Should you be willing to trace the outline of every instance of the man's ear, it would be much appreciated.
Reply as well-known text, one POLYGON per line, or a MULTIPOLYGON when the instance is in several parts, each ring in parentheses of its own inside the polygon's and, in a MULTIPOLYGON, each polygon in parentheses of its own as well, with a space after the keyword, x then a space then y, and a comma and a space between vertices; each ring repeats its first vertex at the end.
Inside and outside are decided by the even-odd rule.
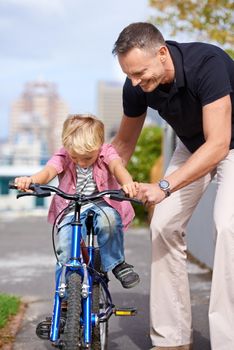
POLYGON ((163 63, 166 61, 167 57, 168 50, 166 46, 161 46, 159 49, 158 53, 159 55, 160 61, 163 63))

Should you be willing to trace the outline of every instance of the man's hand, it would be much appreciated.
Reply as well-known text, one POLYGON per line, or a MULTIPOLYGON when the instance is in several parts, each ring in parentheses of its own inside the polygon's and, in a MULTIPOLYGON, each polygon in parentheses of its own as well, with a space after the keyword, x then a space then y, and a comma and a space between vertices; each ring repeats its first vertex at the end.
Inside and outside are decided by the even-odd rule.
POLYGON ((144 183, 140 183, 139 186, 139 190, 137 195, 137 199, 141 200, 147 207, 154 205, 161 202, 164 198, 165 200, 165 193, 159 188, 158 184, 154 183, 155 184, 144 183))

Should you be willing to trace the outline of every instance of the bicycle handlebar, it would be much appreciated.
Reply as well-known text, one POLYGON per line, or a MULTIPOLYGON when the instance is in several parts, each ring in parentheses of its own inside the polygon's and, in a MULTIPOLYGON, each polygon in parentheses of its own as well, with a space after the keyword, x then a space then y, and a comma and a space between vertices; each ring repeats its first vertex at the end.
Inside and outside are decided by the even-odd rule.
MULTIPOLYGON (((94 201, 98 199, 106 196, 113 200, 122 201, 126 200, 138 204, 143 204, 139 199, 133 198, 128 197, 122 189, 118 190, 105 190, 91 195, 77 194, 69 194, 54 186, 46 185, 35 184, 31 184, 28 188, 34 192, 19 192, 17 195, 17 199, 24 196, 28 196, 47 197, 51 195, 51 193, 55 193, 61 197, 65 199, 74 201, 78 202, 82 204, 92 201, 94 201)), ((11 189, 18 189, 14 183, 10 182, 8 186, 10 190, 11 189)))

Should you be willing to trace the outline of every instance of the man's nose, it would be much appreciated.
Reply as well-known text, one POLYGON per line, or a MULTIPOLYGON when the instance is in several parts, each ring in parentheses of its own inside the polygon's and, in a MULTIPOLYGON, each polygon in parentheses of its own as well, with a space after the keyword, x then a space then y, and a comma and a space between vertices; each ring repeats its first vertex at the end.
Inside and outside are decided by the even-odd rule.
POLYGON ((132 85, 135 87, 136 86, 140 84, 141 83, 141 79, 139 78, 131 78, 132 85))

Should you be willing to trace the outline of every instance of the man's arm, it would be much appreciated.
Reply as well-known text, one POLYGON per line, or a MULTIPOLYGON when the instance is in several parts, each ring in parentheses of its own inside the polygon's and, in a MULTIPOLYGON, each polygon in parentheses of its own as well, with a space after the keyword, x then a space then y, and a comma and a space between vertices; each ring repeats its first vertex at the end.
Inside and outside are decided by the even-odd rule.
POLYGON ((124 114, 118 131, 112 142, 112 143, 120 156, 123 160, 124 164, 127 164, 133 153, 134 152, 137 141, 142 129, 146 115, 146 113, 144 113, 144 114, 138 117, 128 117, 124 114))
MULTIPOLYGON (((231 103, 230 96, 228 95, 203 107, 203 128, 206 142, 178 169, 164 178, 169 181, 172 193, 173 192, 191 183, 208 173, 217 166, 218 163, 228 154, 229 150, 231 135, 231 103)), ((152 184, 140 184, 139 198, 146 202, 149 204, 154 204, 158 203, 164 199, 165 195, 158 185, 152 184)))

